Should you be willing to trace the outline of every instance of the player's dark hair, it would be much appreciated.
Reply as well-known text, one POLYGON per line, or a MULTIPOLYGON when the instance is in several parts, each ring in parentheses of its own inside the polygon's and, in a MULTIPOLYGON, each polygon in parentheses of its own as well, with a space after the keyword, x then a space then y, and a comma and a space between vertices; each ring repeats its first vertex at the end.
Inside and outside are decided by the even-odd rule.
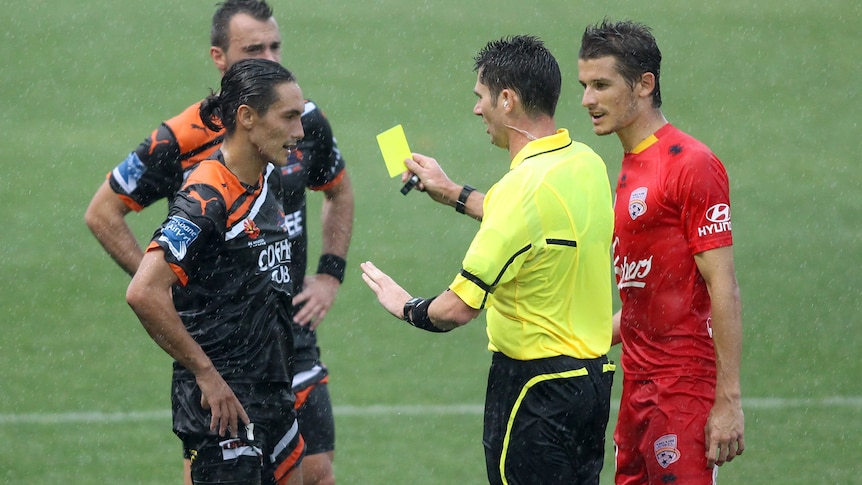
POLYGON ((560 94, 562 82, 560 69, 556 60, 538 37, 527 35, 516 35, 489 42, 475 57, 474 71, 478 72, 480 82, 488 87, 493 98, 492 105, 496 105, 496 100, 503 89, 513 89, 521 99, 527 114, 541 113, 553 117, 560 94))
POLYGON ((207 127, 214 131, 218 131, 224 128, 228 137, 236 130, 236 115, 238 108, 242 105, 246 105, 252 108, 262 115, 266 113, 271 104, 276 100, 275 86, 285 83, 297 82, 292 73, 278 63, 273 61, 255 58, 238 61, 228 69, 222 79, 219 94, 211 93, 200 105, 200 117, 207 127))
POLYGON ((603 57, 611 56, 615 58, 617 71, 627 82, 631 86, 640 81, 643 74, 648 72, 653 74, 655 78, 655 88, 652 94, 652 103, 655 108, 661 107, 662 103, 660 88, 660 69, 662 56, 650 28, 643 24, 631 21, 625 21, 613 22, 605 18, 602 22, 587 27, 584 32, 578 57, 583 60, 591 60, 603 57))
POLYGON ((217 9, 212 18, 211 37, 211 46, 218 47, 227 52, 229 45, 229 25, 232 18, 239 13, 246 14, 260 21, 268 21, 273 15, 272 9, 264 0, 227 0, 217 4, 217 9))

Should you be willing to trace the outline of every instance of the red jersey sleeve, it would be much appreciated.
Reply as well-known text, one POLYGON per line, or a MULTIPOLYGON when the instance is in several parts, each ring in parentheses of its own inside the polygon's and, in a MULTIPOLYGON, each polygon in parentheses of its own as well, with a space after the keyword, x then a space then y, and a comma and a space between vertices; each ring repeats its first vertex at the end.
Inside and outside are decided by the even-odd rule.
POLYGON ((721 161, 710 151, 704 147, 688 147, 685 162, 678 165, 679 171, 676 177, 670 177, 667 181, 667 188, 679 205, 680 213, 691 253, 695 254, 711 249, 732 245, 732 237, 728 175, 721 161))

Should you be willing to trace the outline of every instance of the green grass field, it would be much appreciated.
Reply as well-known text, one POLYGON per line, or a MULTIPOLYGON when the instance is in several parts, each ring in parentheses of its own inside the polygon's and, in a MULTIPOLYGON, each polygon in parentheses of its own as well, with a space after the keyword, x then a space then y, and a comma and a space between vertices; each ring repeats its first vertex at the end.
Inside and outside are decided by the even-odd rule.
MULTIPOLYGON (((356 188, 357 214, 347 279, 335 307, 320 331, 337 417, 337 475, 341 484, 484 484, 480 409, 489 361, 482 319, 448 335, 415 332, 389 317, 360 279, 359 262, 371 259, 415 294, 434 295, 450 282, 477 226, 473 221, 434 204, 420 194, 400 195, 398 180, 388 180, 374 135, 400 122, 414 150, 436 157, 454 180, 486 190, 509 167, 505 152, 490 145, 481 122, 472 115, 472 55, 489 40, 517 32, 542 36, 561 63, 565 85, 556 120, 603 155, 614 180, 622 153, 615 137, 595 138, 580 102, 581 89, 576 80, 577 49, 583 27, 604 17, 640 19, 653 27, 665 57, 662 80, 665 113, 672 122, 711 145, 731 175, 737 269, 743 296, 745 330, 743 384, 746 419, 746 455, 719 471, 720 484, 858 484, 862 427, 862 332, 858 329, 862 307, 862 177, 857 165, 862 107, 859 87, 862 8, 857 1, 712 2, 702 7, 669 0, 652 2, 396 1, 272 0, 284 37, 284 63, 297 74, 305 93, 324 108, 332 122, 356 188)), ((180 444, 170 431, 169 402, 170 360, 147 336, 123 299, 128 278, 104 253, 83 224, 83 212, 104 175, 161 122, 217 87, 217 73, 207 54, 209 21, 216 1, 84 2, 1 1, 0 134, 0 219, 5 227, 0 236, 0 484, 180 484, 180 444)), ((144 241, 165 213, 162 205, 128 219, 144 241)), ((611 443, 601 483, 613 483, 611 443)))

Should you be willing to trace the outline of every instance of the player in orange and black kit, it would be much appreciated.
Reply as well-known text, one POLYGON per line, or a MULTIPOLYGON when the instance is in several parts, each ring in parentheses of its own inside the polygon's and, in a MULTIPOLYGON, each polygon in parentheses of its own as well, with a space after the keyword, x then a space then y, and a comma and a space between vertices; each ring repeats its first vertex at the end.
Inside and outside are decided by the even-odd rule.
MULTIPOLYGON (((221 144, 223 133, 210 130, 203 125, 198 114, 200 103, 196 103, 177 116, 165 122, 107 176, 110 187, 132 210, 138 211, 163 198, 171 199, 180 187, 187 171, 203 160, 212 157, 221 144)), ((290 270, 294 296, 302 292, 307 265, 306 188, 321 192, 342 183, 346 177, 345 162, 338 149, 329 122, 314 102, 306 101, 302 119, 305 136, 291 153, 286 166, 279 168, 284 188, 283 203, 292 254, 290 270)), ((335 443, 334 419, 327 384, 329 371, 321 361, 316 331, 309 325, 298 325, 291 318, 296 352, 294 390, 297 394, 298 416, 310 455, 334 451, 335 443)), ((317 273, 331 275, 343 281, 345 264, 331 255, 323 255, 317 273)), ((295 307, 291 317, 302 308, 295 307)))
POLYGON ((227 132, 220 158, 201 162, 190 171, 170 207, 168 218, 154 234, 127 292, 127 300, 154 341, 175 359, 171 394, 174 431, 191 455, 191 478, 195 484, 231 483, 297 485, 302 482, 301 462, 305 447, 296 419, 292 387, 294 353, 293 336, 290 328, 293 286, 290 279, 291 245, 282 199, 283 187, 279 167, 287 163, 287 153, 304 134, 300 118, 305 106, 302 93, 292 74, 276 62, 249 58, 234 64, 223 77, 221 93, 207 98, 201 106, 201 115, 211 127, 223 124, 227 132))
MULTIPOLYGON (((314 102, 306 101, 302 122, 305 134, 281 171, 285 188, 283 200, 294 263, 291 268, 294 297, 293 327, 297 351, 295 390, 298 396, 297 408, 309 451, 304 463, 306 484, 320 483, 325 484, 334 482, 331 465, 334 453, 334 422, 327 384, 327 370, 321 362, 315 330, 332 304, 344 275, 346 255, 352 233, 353 197, 351 183, 328 121, 314 102), (322 252, 316 273, 305 275, 307 256, 306 189, 320 192, 324 195, 322 214, 322 252)), ((188 169, 214 155, 222 141, 223 132, 206 128, 198 114, 200 103, 195 103, 178 115, 164 122, 112 171, 94 196, 87 211, 86 222, 104 248, 124 270, 134 275, 143 253, 123 217, 131 211, 140 211, 163 198, 171 199, 180 187, 188 169)), ((233 63, 244 58, 255 57, 281 61, 281 38, 270 7, 265 3, 252 0, 229 0, 220 4, 213 18, 211 57, 222 74, 233 63)))
POLYGON ((168 219, 156 233, 149 248, 162 248, 167 263, 176 267, 175 272, 189 275, 172 288, 174 303, 187 329, 208 356, 245 407, 253 426, 241 427, 236 439, 215 438, 208 432, 212 412, 201 407, 201 389, 191 371, 174 361, 172 393, 173 428, 191 459, 193 483, 223 483, 222 467, 244 468, 235 464, 225 465, 226 457, 235 455, 238 462, 249 460, 247 471, 249 483, 263 475, 284 478, 300 463, 304 446, 293 407, 295 396, 291 391, 294 357, 293 336, 289 326, 291 307, 290 267, 292 263, 285 214, 281 207, 281 185, 278 168, 270 165, 259 186, 251 188, 237 182, 220 156, 196 166, 172 204, 168 219))

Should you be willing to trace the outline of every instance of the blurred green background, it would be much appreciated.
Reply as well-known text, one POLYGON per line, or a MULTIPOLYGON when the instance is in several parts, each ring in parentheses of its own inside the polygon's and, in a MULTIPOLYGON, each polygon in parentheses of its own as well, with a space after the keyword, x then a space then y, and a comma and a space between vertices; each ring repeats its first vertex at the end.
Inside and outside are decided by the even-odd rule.
MULTIPOLYGON (((486 190, 508 167, 507 153, 490 145, 480 120, 472 115, 472 57, 488 40, 523 32, 543 37, 563 68, 564 88, 556 121, 603 156, 614 181, 622 154, 616 137, 594 137, 581 103, 575 62, 582 28, 605 17, 636 19, 652 26, 664 56, 662 77, 664 112, 673 123, 709 144, 724 162, 731 177, 737 270, 743 297, 745 331, 743 381, 747 448, 744 456, 719 471, 720 484, 858 483, 862 401, 860 312, 862 241, 859 153, 862 104, 859 91, 862 6, 856 1, 677 2, 571 1, 272 1, 284 39, 283 63, 298 75, 304 93, 324 108, 334 128, 355 185, 357 212, 347 280, 320 332, 337 418, 336 474, 341 484, 485 484, 481 437, 481 407, 489 362, 482 318, 451 334, 435 335, 414 331, 388 316, 360 279, 359 262, 371 259, 416 295, 435 295, 450 282, 478 225, 417 193, 401 196, 399 180, 388 179, 374 135, 400 122, 413 150, 436 157, 453 180, 486 190)), ((170 431, 169 402, 170 360, 148 337, 124 301, 128 278, 106 255, 82 222, 85 208, 104 175, 160 123, 217 87, 218 75, 208 55, 208 32, 215 1, 1 1, 0 222, 0 384, 0 483, 135 484, 180 483, 180 444, 170 431)), ((143 242, 165 215, 164 204, 128 218, 143 242)), ((317 257, 319 194, 311 195, 312 261, 317 257)), ((602 484, 612 483, 612 448, 610 440, 602 484)))

